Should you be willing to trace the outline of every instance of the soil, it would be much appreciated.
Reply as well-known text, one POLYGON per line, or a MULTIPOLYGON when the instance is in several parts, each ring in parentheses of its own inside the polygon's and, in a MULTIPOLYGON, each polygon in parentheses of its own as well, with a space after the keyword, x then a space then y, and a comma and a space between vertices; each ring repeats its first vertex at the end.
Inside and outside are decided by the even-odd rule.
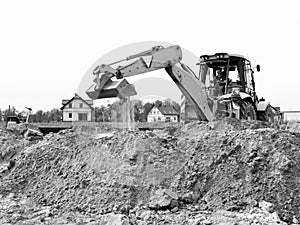
POLYGON ((287 126, 276 127, 268 123, 255 121, 241 121, 233 119, 225 119, 215 122, 196 122, 183 125, 169 126, 164 129, 154 129, 153 131, 123 130, 101 125, 95 127, 81 126, 40 137, 33 136, 29 138, 22 132, 0 129, 0 224, 213 224, 297 224, 300 219, 300 139, 293 125, 293 131, 289 131, 287 126))

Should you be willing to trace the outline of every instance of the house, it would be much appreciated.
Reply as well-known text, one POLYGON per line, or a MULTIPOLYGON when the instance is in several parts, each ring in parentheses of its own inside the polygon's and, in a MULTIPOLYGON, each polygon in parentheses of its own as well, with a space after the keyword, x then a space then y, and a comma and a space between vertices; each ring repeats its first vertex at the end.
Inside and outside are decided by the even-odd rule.
POLYGON ((64 105, 60 108, 62 111, 63 116, 62 120, 65 121, 69 121, 73 122, 78 121, 93 121, 94 119, 94 114, 93 101, 91 100, 86 100, 82 99, 79 95, 75 94, 75 95, 72 99, 68 100, 62 100, 62 105, 64 105))
POLYGON ((170 106, 163 106, 159 107, 153 106, 151 110, 149 112, 147 116, 147 122, 179 122, 179 114, 173 106, 169 105, 170 106))

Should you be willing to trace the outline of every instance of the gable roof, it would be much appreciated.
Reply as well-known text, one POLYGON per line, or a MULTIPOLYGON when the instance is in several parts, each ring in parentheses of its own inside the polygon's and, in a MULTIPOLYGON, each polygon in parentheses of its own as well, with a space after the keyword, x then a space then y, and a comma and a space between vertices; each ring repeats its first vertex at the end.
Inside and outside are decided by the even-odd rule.
POLYGON ((69 100, 62 100, 62 102, 63 106, 59 109, 63 110, 65 107, 67 105, 73 101, 73 100, 78 99, 82 101, 88 105, 93 111, 94 108, 92 106, 93 103, 92 100, 85 100, 82 98, 76 93, 75 92, 75 96, 69 100))
POLYGON ((170 106, 166 106, 156 107, 154 104, 151 109, 150 108, 149 113, 154 107, 158 109, 163 115, 179 115, 179 114, 173 106, 169 105, 170 106))
POLYGON ((173 106, 169 105, 168 106, 164 106, 158 107, 158 110, 164 115, 179 115, 179 114, 173 106))

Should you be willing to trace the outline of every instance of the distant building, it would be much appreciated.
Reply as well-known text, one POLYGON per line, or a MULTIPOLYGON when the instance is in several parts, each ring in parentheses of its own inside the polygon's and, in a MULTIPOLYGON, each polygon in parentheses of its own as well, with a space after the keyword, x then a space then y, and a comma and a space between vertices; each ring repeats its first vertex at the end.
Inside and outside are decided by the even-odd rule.
POLYGON ((73 122, 78 121, 93 121, 94 119, 94 114, 93 101, 91 100, 86 100, 82 99, 79 95, 75 94, 75 95, 72 99, 68 100, 62 100, 62 105, 64 105, 60 108, 62 111, 63 116, 62 120, 65 121, 69 121, 73 122))
POLYGON ((147 122, 179 122, 179 114, 173 106, 163 106, 159 107, 153 106, 153 107, 149 112, 147 116, 147 122))
POLYGON ((283 121, 290 122, 294 121, 296 122, 300 122, 300 110, 294 110, 292 111, 282 111, 281 114, 282 112, 282 117, 283 121))

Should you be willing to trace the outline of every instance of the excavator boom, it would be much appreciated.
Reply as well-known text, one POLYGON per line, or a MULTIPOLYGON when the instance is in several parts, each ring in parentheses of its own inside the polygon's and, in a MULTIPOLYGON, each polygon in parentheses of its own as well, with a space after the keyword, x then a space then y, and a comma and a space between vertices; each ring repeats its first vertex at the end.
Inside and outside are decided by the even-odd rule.
POLYGON ((112 97, 123 97, 132 96, 136 94, 134 86, 129 84, 125 78, 131 76, 137 75, 161 69, 165 69, 174 82, 193 106, 199 119, 212 121, 215 118, 208 104, 208 99, 205 90, 205 86, 189 68, 181 63, 182 53, 180 46, 172 46, 165 48, 160 46, 156 46, 149 50, 130 56, 123 60, 107 65, 108 64, 103 64, 96 67, 93 72, 96 77, 94 80, 95 84, 87 92, 88 96, 93 99, 98 99, 112 97), (120 62, 126 62, 126 64, 121 66, 120 62), (118 78, 115 82, 112 78, 118 78))

